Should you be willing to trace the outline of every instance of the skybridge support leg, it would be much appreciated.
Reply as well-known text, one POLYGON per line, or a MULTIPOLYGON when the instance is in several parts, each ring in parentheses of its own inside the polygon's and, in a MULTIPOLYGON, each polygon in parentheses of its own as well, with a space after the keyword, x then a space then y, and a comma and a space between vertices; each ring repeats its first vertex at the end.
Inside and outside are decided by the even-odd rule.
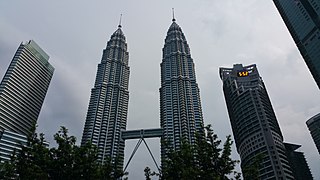
POLYGON ((144 139, 142 139, 146 146, 149 152, 149 153, 151 156, 157 168, 159 173, 160 173, 160 169, 151 151, 149 147, 144 139))
POLYGON ((160 173, 160 169, 150 149, 143 137, 141 138, 140 138, 133 151, 124 169, 124 173, 125 172, 133 157, 138 149, 142 142, 143 141, 145 145, 146 146, 149 153, 151 157, 157 168, 159 173, 160 173))
POLYGON ((142 141, 142 139, 139 139, 139 140, 134 149, 126 165, 124 169, 124 173, 125 172, 128 166, 134 155, 138 149, 142 141))

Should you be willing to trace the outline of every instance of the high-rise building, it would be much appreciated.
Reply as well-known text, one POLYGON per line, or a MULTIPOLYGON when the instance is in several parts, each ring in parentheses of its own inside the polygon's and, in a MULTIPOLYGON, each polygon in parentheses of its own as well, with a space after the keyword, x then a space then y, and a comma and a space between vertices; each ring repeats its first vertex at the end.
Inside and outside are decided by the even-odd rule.
POLYGON ((183 140, 191 144, 195 144, 196 133, 202 134, 204 132, 202 111, 201 106, 199 88, 196 80, 195 67, 193 60, 190 53, 190 49, 184 34, 179 26, 173 17, 172 23, 168 30, 163 49, 162 48, 163 54, 161 66, 161 86, 159 90, 160 92, 160 123, 163 133, 161 148, 161 157, 164 158, 167 149, 167 145, 174 150, 179 150, 183 140))
POLYGON ((320 0, 273 0, 288 29, 298 48, 317 84, 320 89, 320 25, 320 20, 319 22, 320 14, 320 0))
POLYGON ((54 70, 48 61, 50 57, 33 41, 31 40, 26 43, 21 43, 14 56, 0 84, 0 131, 5 130, 27 136, 30 132, 32 127, 36 122, 49 86, 54 70))
POLYGON ((301 145, 294 144, 288 143, 284 143, 286 150, 286 154, 289 162, 292 169, 293 175, 295 180, 313 180, 313 178, 310 169, 308 165, 305 157, 303 152, 296 151, 297 149, 301 147, 301 145))
POLYGON ((306 123, 310 132, 314 142, 318 150, 318 151, 320 155, 320 113, 316 115, 309 119, 306 123))
POLYGON ((112 163, 116 163, 117 158, 117 166, 122 169, 124 156, 124 140, 121 139, 121 131, 126 130, 129 93, 128 89, 129 81, 129 76, 130 70, 128 64, 129 54, 127 51, 126 39, 121 29, 121 25, 119 25, 117 30, 112 34, 111 39, 107 42, 107 46, 103 51, 102 59, 98 67, 95 84, 91 91, 91 95, 87 114, 81 144, 83 145, 88 142, 90 142, 98 147, 98 160, 102 163, 109 159, 112 163))
POLYGON ((238 153, 240 154, 241 162, 241 167, 245 177, 246 173, 245 168, 250 166, 256 159, 257 155, 261 154, 263 157, 259 172, 259 179, 294 179, 292 173, 286 154, 285 147, 283 143, 283 137, 273 109, 264 83, 258 72, 256 65, 243 66, 242 64, 236 64, 231 68, 220 68, 220 77, 223 82, 223 88, 225 99, 232 128, 238 153))
POLYGON ((23 149, 20 147, 23 146, 27 145, 27 136, 16 133, 10 132, 12 131, 3 130, 1 131, 0 132, 0 162, 2 162, 10 160, 11 157, 15 151, 23 149))

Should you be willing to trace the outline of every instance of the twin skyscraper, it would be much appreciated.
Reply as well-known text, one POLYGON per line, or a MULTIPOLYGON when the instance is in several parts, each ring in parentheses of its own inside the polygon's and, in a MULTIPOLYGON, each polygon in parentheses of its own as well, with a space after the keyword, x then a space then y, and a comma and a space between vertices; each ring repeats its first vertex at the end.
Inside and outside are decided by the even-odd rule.
MULTIPOLYGON (((119 167, 122 168, 124 156, 124 139, 122 135, 126 130, 129 95, 128 88, 130 70, 128 64, 128 56, 126 40, 120 25, 117 30, 113 33, 102 56, 101 62, 98 67, 95 84, 91 91, 91 95, 81 145, 90 142, 98 147, 98 158, 101 163, 107 160, 119 163, 119 167)), ((203 135, 204 131, 202 112, 198 85, 196 81, 195 69, 188 44, 182 31, 174 18, 165 38, 165 44, 163 50, 163 56, 161 66, 160 110, 161 137, 164 142, 170 142, 170 147, 178 151, 183 140, 194 145, 197 132, 203 135)), ((163 157, 166 152, 167 147, 162 144, 161 153, 163 157)))
MULTIPOLYGON (((127 131, 127 120, 129 97, 129 80, 130 70, 126 39, 121 26, 111 35, 98 66, 95 83, 91 93, 81 144, 92 143, 98 147, 98 161, 102 163, 106 161, 117 163, 118 168, 123 169, 125 139, 139 137, 161 137, 163 141, 169 144, 161 144, 161 156, 163 160, 168 149, 179 150, 183 141, 192 144, 196 144, 196 134, 205 134, 199 88, 196 80, 195 67, 186 38, 180 27, 173 17, 162 51, 160 97, 160 128, 141 131, 127 131)), ((237 150, 240 155, 242 169, 251 166, 258 154, 262 155, 261 165, 259 169, 259 179, 313 179, 303 154, 295 151, 300 145, 284 143, 282 134, 264 83, 255 64, 245 66, 236 63, 232 68, 220 68, 220 77, 223 83, 223 89, 230 119, 237 150)), ((48 61, 49 57, 33 40, 20 45, 0 85, 0 158, 8 160, 13 151, 12 147, 17 146, 18 139, 25 142, 30 129, 37 119, 54 70, 48 61)), ((319 47, 319 24, 320 5, 319 1, 274 0, 290 31, 310 70, 319 86, 319 47), (306 26, 299 25, 303 18, 307 19, 306 26)))
MULTIPOLYGON (((241 158, 241 168, 251 167, 257 156, 262 155, 261 165, 259 169, 260 179, 298 179, 302 178, 313 179, 303 154, 294 150, 301 146, 283 142, 283 137, 265 86, 258 72, 256 65, 243 66, 242 64, 235 64, 233 68, 220 68, 220 76, 223 82, 223 89, 234 136, 238 152, 241 158)), ((98 69, 94 86, 91 91, 91 95, 81 145, 90 142, 98 147, 99 161, 103 162, 107 160, 117 164, 119 168, 123 169, 125 139, 128 139, 129 134, 136 138, 144 137, 144 130, 139 134, 126 130, 129 95, 128 89, 129 79, 128 53, 126 41, 120 25, 118 29, 113 33, 104 50, 98 69)), ((168 149, 179 150, 183 141, 192 144, 196 144, 196 134, 204 134, 204 126, 199 89, 196 79, 195 67, 186 38, 174 17, 168 30, 163 49, 161 66, 160 109, 160 126, 161 134, 150 137, 161 137, 161 159, 165 158, 168 149)))

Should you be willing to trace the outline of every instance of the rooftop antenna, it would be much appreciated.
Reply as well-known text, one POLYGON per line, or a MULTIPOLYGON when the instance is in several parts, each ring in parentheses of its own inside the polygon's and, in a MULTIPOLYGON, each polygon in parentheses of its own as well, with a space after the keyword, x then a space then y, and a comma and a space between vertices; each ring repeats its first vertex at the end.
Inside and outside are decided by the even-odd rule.
POLYGON ((119 28, 123 27, 121 26, 122 14, 120 14, 120 18, 118 28, 119 28))
POLYGON ((172 18, 173 23, 175 21, 174 14, 174 8, 172 8, 173 20, 172 18))

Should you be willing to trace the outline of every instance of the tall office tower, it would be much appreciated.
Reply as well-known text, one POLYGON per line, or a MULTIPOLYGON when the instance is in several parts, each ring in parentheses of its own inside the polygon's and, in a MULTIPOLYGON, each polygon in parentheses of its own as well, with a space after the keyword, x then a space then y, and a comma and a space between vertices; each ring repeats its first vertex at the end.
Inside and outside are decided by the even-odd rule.
POLYGON ((16 151, 22 150, 21 149, 21 145, 25 146, 26 144, 27 146, 27 136, 16 133, 10 132, 12 131, 3 130, 1 131, 0 132, 0 163, 5 161, 9 161, 11 158, 12 154, 16 151))
MULTIPOLYGON (((238 153, 240 154, 241 162, 241 168, 243 169, 251 165, 256 158, 258 154, 262 154, 263 158, 260 168, 259 179, 293 179, 292 172, 286 156, 285 147, 283 143, 283 137, 273 109, 265 86, 258 72, 256 65, 243 66, 242 64, 236 64, 231 68, 220 68, 220 77, 223 82, 223 89, 226 103, 233 132, 238 153)), ((245 171, 243 171, 245 177, 246 176, 245 171)))
POLYGON ((21 43, 12 60, 0 84, 0 131, 6 130, 23 135, 28 135, 32 127, 36 122, 39 114, 51 80, 54 70, 54 68, 48 63, 49 57, 34 41, 31 40, 25 44, 21 43))
POLYGON ((306 160, 303 152, 296 151, 297 149, 301 147, 301 145, 294 144, 288 143, 284 143, 286 150, 286 154, 289 162, 292 169, 293 175, 295 180, 313 180, 313 178, 309 167, 306 160))
POLYGON ((316 115, 309 119, 306 123, 310 132, 314 142, 318 150, 318 151, 320 155, 320 113, 316 115))
POLYGON ((320 20, 319 22, 320 14, 320 0, 273 0, 288 29, 296 44, 309 69, 319 88, 320 88, 320 25, 320 20))
POLYGON ((121 25, 119 25, 117 30, 112 35, 110 40, 108 41, 107 46, 103 51, 101 62, 98 66, 98 69, 94 86, 91 91, 91 95, 86 119, 82 139, 81 146, 88 142, 91 142, 98 147, 98 160, 102 163, 110 159, 112 163, 116 163, 116 159, 118 159, 117 167, 122 169, 124 156, 124 142, 121 138, 121 131, 126 129, 129 94, 128 87, 130 70, 128 64, 129 54, 127 51, 127 46, 125 37, 121 29, 121 25))
POLYGON ((163 142, 168 144, 172 148, 176 150, 180 149, 181 142, 185 141, 191 144, 195 143, 196 133, 203 134, 204 130, 203 125, 203 119, 198 85, 196 81, 195 66, 191 57, 189 46, 185 37, 185 36, 173 17, 172 23, 167 33, 164 46, 162 50, 163 52, 163 56, 161 65, 161 86, 159 90, 160 92, 160 124, 163 129, 163 134, 161 148, 161 157, 164 158, 167 149, 163 142))

